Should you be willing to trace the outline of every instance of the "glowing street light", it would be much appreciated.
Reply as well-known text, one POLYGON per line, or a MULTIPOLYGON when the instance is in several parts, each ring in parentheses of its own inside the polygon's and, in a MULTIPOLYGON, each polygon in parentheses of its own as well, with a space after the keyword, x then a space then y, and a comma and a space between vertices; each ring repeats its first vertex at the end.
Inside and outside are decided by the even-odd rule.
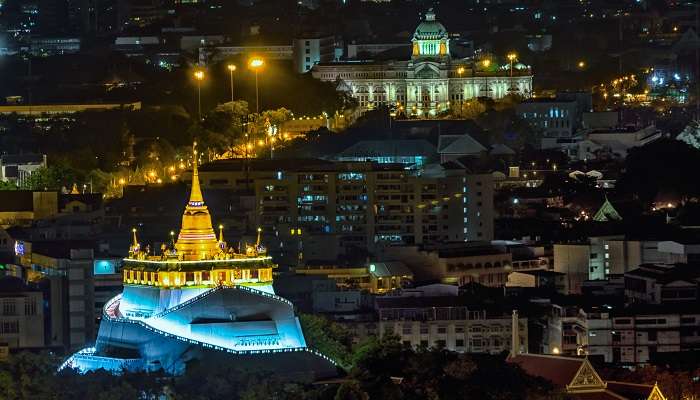
POLYGON ((517 58, 517 54, 513 52, 507 54, 507 59, 509 60, 510 68, 510 84, 511 88, 509 90, 513 91, 515 90, 513 84, 513 62, 518 59, 517 58))
POLYGON ((587 66, 586 65, 585 61, 582 60, 578 62, 577 65, 579 69, 583 69, 587 66))
POLYGON ((198 120, 201 121, 201 82, 204 78, 204 72, 200 70, 198 70, 194 72, 194 77, 197 82, 197 86, 198 106, 198 120))
POLYGON ((257 57, 253 58, 249 61, 249 67, 255 71, 255 77, 256 97, 256 113, 259 113, 259 100, 258 77, 258 72, 264 65, 263 59, 257 57))
MULTIPOLYGON (((485 95, 488 95, 489 88, 488 87, 488 75, 486 74, 484 74, 484 89, 485 95)), ((482 64, 484 68, 485 69, 489 68, 491 64, 491 60, 487 58, 487 59, 482 60, 482 64)))
POLYGON ((231 102, 231 106, 232 114, 234 111, 234 104, 233 106, 234 99, 233 78, 233 72, 235 72, 237 68, 235 64, 229 64, 228 63, 227 68, 230 73, 230 82, 231 102))

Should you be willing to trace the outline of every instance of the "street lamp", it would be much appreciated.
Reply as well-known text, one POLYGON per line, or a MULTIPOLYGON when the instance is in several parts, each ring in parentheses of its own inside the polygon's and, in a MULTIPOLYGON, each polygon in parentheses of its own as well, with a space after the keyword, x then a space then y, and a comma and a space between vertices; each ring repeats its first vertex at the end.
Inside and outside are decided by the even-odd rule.
POLYGON ((586 65, 585 61, 581 60, 582 61, 579 61, 577 65, 579 69, 583 69, 587 66, 586 65))
POLYGON ((228 64, 227 67, 230 73, 230 83, 231 101, 231 105, 232 115, 234 111, 234 103, 233 105, 234 99, 233 78, 233 72, 236 71, 236 67, 237 68, 235 64, 228 64))
POLYGON ((460 92, 459 96, 460 104, 460 113, 461 111, 464 94, 464 86, 462 82, 461 81, 462 76, 466 69, 462 66, 460 66, 457 70, 460 80, 459 85, 460 83, 460 92))
POLYGON ((259 58, 255 57, 257 58, 252 58, 249 62, 249 67, 255 71, 255 76, 256 98, 256 113, 260 114, 259 113, 259 100, 258 77, 258 71, 263 67, 264 63, 263 59, 259 58))
MULTIPOLYGON (((484 85, 484 90, 485 96, 488 96, 489 89, 488 86, 488 76, 487 71, 484 71, 484 76, 485 80, 484 85)), ((482 63, 484 70, 485 70, 490 67, 491 63, 491 60, 487 58, 482 61, 482 63)))
POLYGON ((515 89, 513 85, 513 63, 517 58, 517 54, 512 52, 508 54, 507 55, 507 59, 509 60, 510 66, 510 86, 511 86, 509 90, 514 91, 515 89))
POLYGON ((194 76, 197 82, 197 86, 198 108, 198 120, 201 121, 201 82, 204 78, 204 72, 200 70, 194 72, 194 76))

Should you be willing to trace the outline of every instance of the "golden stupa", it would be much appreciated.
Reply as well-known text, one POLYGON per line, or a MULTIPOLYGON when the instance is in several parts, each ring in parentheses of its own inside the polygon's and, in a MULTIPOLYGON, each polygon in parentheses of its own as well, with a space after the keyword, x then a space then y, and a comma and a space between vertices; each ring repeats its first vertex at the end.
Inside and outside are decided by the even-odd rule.
POLYGON ((198 176, 197 153, 196 147, 193 150, 193 171, 191 193, 182 218, 182 226, 175 244, 175 248, 178 254, 181 254, 182 259, 192 261, 213 259, 221 250, 212 226, 211 217, 202 195, 198 176))

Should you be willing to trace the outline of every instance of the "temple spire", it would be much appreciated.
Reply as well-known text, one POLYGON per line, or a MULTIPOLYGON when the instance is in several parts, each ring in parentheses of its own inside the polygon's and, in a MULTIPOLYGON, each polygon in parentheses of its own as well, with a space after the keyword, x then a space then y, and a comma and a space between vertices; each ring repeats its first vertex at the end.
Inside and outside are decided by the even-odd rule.
POLYGON ((219 244, 212 226, 211 217, 203 199, 198 174, 196 142, 193 145, 193 171, 191 192, 190 197, 183 214, 181 229, 178 236, 175 246, 176 251, 180 257, 185 260, 202 260, 211 259, 220 251, 219 244))
POLYGON ((198 207, 204 205, 203 197, 201 191, 198 172, 198 153, 196 149, 196 140, 193 144, 193 169, 192 184, 190 196, 188 206, 198 207))

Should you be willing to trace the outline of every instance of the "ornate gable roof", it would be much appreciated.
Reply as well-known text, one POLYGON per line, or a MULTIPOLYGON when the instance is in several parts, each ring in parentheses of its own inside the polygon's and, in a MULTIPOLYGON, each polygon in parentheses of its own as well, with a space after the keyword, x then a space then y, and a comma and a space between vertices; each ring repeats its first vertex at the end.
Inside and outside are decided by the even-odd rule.
POLYGON ((607 197, 606 197, 604 202, 594 216, 592 220, 599 222, 605 222, 613 220, 616 221, 622 220, 622 217, 614 207, 607 197))
POLYGON ((575 375, 569 384, 566 385, 567 391, 572 392, 583 390, 585 391, 592 390, 605 389, 607 385, 598 374, 588 360, 589 359, 584 359, 575 375))

